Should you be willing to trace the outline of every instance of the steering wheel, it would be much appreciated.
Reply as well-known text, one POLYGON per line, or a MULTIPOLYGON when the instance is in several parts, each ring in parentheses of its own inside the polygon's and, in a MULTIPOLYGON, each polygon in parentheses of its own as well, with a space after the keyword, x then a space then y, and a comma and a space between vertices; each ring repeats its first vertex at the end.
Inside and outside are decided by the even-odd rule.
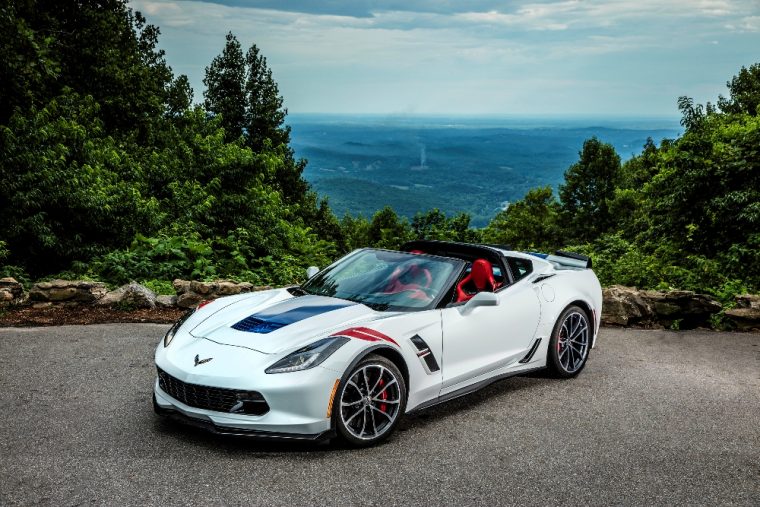
POLYGON ((423 299, 413 296, 414 293, 419 294, 420 293, 424 294, 425 297, 430 300, 434 299, 435 295, 431 289, 417 284, 409 284, 403 289, 397 292, 396 294, 400 294, 405 292, 409 292, 413 293, 407 297, 418 299, 423 299))

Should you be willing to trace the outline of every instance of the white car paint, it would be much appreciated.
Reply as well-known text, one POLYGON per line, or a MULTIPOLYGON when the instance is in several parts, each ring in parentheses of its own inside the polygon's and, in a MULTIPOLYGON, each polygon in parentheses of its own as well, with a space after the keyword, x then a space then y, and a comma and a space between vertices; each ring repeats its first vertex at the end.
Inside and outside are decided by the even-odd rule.
POLYGON ((572 302, 580 302, 591 309, 593 317, 592 348, 595 343, 600 321, 602 300, 599 282, 591 269, 567 268, 531 255, 499 249, 506 256, 528 259, 533 263, 533 273, 496 292, 496 306, 479 306, 472 302, 423 311, 401 312, 376 311, 362 304, 350 304, 301 320, 264 334, 238 330, 231 327, 249 316, 273 309, 296 309, 309 306, 324 307, 340 306, 343 300, 321 296, 295 296, 285 288, 221 298, 201 307, 179 328, 169 346, 159 343, 154 357, 157 367, 184 383, 228 389, 258 391, 269 405, 269 412, 259 416, 218 412, 188 406, 164 392, 156 381, 154 389, 156 403, 159 408, 178 412, 192 419, 213 423, 217 428, 251 430, 298 436, 312 436, 330 431, 333 425, 327 411, 334 388, 350 366, 378 346, 398 353, 408 374, 406 412, 434 403, 444 396, 466 391, 468 387, 497 378, 545 367, 549 337, 560 314, 572 302), (265 369, 299 348, 349 328, 366 328, 390 337, 389 341, 352 338, 320 365, 302 371, 268 374, 265 369), (410 338, 416 335, 424 339, 440 368, 430 372, 410 338), (519 363, 539 338, 541 344, 527 363, 519 363), (196 358, 212 360, 197 365, 196 358))

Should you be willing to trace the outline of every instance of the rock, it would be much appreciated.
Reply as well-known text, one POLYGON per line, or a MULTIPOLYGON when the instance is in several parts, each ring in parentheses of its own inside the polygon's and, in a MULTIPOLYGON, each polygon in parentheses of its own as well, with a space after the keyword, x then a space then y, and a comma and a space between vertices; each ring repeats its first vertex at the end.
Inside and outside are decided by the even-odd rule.
POLYGON ((29 296, 32 301, 53 302, 65 302, 88 303, 98 300, 108 292, 105 284, 100 282, 96 282, 76 280, 72 281, 66 280, 54 280, 50 282, 41 282, 34 285, 30 291, 29 296))
POLYGON ((176 295, 158 295, 156 298, 156 306, 164 308, 174 308, 177 304, 177 299, 178 299, 176 295))
POLYGON ((737 328, 741 330, 760 329, 760 295, 753 295, 746 294, 735 296, 736 306, 725 311, 725 315, 731 319, 736 324, 737 328))
POLYGON ((272 288, 268 286, 254 286, 250 283, 246 282, 237 282, 229 280, 221 280, 209 282, 191 281, 177 279, 173 281, 173 286, 177 294, 176 305, 182 308, 192 308, 202 301, 227 296, 256 291, 267 290, 272 288))
POLYGON ((735 298, 736 304, 736 308, 741 308, 760 309, 760 295, 743 294, 745 295, 737 295, 735 298))
POLYGON ((172 283, 173 287, 175 291, 178 295, 183 294, 189 291, 191 281, 176 279, 172 283))
POLYGON ((669 291, 641 291, 641 296, 652 307, 654 314, 653 318, 660 324, 669 327, 677 322, 680 329, 689 329, 705 326, 709 327, 709 321, 711 316, 721 311, 722 307, 720 303, 710 296, 689 291, 677 290, 669 291))
POLYGON ((0 306, 5 306, 19 304, 25 301, 26 297, 22 284, 11 277, 6 277, 4 278, 0 278, 0 306))
POLYGON ((240 294, 241 293, 251 292, 253 288, 253 284, 246 282, 242 282, 238 283, 230 281, 219 281, 218 284, 217 294, 219 297, 223 296, 240 294))
POLYGON ((39 309, 48 308, 53 306, 53 302, 40 302, 32 304, 32 308, 39 309))
POLYGON ((218 285, 214 282, 209 282, 191 281, 189 288, 191 292, 202 295, 208 295, 216 292, 218 285))
POLYGON ((722 307, 718 301, 707 295, 681 290, 664 291, 638 290, 634 288, 621 286, 614 286, 603 289, 603 304, 602 323, 607 324, 624 326, 635 325, 641 325, 649 327, 671 327, 677 322, 679 328, 688 329, 699 327, 709 327, 709 321, 711 316, 721 311, 722 307))
POLYGON ((653 315, 652 308, 641 296, 637 289, 618 285, 603 289, 603 301, 602 324, 626 326, 632 324, 650 322, 653 315))
POLYGON ((156 304, 156 295, 149 289, 135 282, 132 282, 109 292, 95 303, 99 305, 113 306, 117 305, 125 307, 136 308, 155 308, 156 304))
POLYGON ((181 308, 193 308, 198 305, 201 301, 205 299, 204 297, 200 295, 193 292, 189 292, 181 294, 177 297, 176 305, 181 308))

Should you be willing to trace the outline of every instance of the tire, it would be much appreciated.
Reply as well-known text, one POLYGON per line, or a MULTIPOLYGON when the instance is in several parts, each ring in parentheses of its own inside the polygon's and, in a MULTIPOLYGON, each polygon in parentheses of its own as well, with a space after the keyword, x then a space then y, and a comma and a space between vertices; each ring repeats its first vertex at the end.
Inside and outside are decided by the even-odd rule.
POLYGON ((558 378, 570 378, 579 374, 586 364, 591 343, 591 336, 592 330, 587 313, 580 307, 571 305, 564 310, 556 322, 548 345, 547 358, 547 369, 551 376, 558 378))
POLYGON ((339 387, 334 414, 338 436, 348 444, 355 447, 367 447, 378 443, 390 436, 404 415, 407 398, 407 389, 403 376, 394 363, 382 356, 370 354, 359 362, 344 378, 339 387))

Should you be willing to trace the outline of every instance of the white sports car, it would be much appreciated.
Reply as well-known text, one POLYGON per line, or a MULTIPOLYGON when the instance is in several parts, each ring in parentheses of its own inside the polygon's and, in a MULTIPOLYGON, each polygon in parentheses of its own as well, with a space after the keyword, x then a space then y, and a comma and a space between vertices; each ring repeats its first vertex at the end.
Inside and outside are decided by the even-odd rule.
POLYGON ((554 255, 515 252, 500 246, 415 240, 398 251, 360 248, 314 275, 302 286, 236 295, 203 303, 173 326, 156 349, 155 358, 158 374, 154 389, 155 411, 219 433, 275 438, 319 440, 338 436, 357 447, 374 444, 390 435, 403 415, 460 396, 503 378, 543 368, 558 378, 572 377, 581 371, 597 338, 603 294, 587 257, 561 252, 554 255))

